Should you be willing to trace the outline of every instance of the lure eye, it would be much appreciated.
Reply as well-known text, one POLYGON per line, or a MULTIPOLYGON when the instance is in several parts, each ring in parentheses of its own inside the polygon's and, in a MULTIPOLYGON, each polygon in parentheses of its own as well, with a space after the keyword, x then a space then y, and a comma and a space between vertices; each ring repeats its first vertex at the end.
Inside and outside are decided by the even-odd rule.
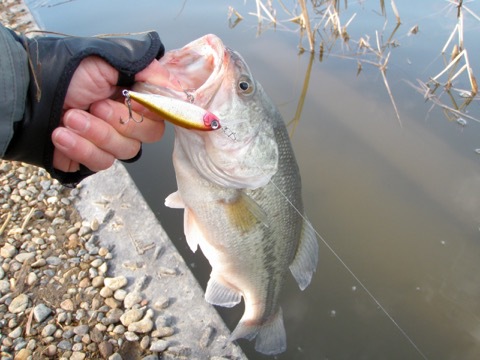
POLYGON ((218 129, 220 126, 219 122, 217 120, 213 120, 210 125, 210 127, 214 130, 218 129))
POLYGON ((244 76, 239 80, 238 85, 238 89, 240 93, 247 95, 252 94, 254 90, 254 86, 251 80, 247 77, 244 76))
POLYGON ((206 125, 207 130, 216 130, 221 127, 219 119, 213 114, 208 112, 204 115, 203 119, 205 127, 206 125))

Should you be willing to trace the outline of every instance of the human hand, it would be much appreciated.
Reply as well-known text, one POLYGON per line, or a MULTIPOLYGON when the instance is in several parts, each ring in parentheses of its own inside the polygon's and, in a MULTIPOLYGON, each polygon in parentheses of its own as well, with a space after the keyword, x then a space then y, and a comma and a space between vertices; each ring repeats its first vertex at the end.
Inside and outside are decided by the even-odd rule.
MULTIPOLYGON (((52 141, 55 147, 53 161, 54 168, 66 172, 73 172, 78 170, 81 163, 94 172, 106 169, 112 165, 115 159, 127 160, 132 158, 139 152, 142 142, 148 143, 160 140, 164 132, 164 121, 152 113, 146 112, 142 123, 129 122, 125 124, 120 124, 120 118, 128 120, 128 108, 121 101, 115 101, 112 97, 119 92, 120 88, 116 86, 119 72, 99 57, 91 56, 84 59, 77 68, 69 85, 64 104, 64 112, 60 126, 55 129, 52 134, 52 141)), ((161 67, 156 59, 150 65, 135 76, 135 81, 147 81, 153 84, 162 85, 168 82, 168 74, 165 69, 161 67)), ((141 118, 140 114, 134 113, 135 118, 141 118)))

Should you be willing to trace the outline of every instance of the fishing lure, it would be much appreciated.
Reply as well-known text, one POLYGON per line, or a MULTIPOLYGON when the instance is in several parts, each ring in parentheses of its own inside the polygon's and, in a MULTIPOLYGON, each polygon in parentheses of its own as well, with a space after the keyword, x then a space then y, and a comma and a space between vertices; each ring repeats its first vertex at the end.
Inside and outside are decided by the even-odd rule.
POLYGON ((138 123, 143 121, 143 117, 139 120, 134 118, 131 107, 131 99, 139 103, 160 116, 164 119, 178 126, 189 129, 204 131, 210 131, 220 129, 221 125, 220 121, 216 115, 190 102, 186 102, 181 100, 156 94, 148 94, 127 90, 123 90, 122 94, 126 100, 126 104, 129 110, 129 117, 127 121, 120 119, 120 123, 124 124, 130 120, 132 120, 138 123))

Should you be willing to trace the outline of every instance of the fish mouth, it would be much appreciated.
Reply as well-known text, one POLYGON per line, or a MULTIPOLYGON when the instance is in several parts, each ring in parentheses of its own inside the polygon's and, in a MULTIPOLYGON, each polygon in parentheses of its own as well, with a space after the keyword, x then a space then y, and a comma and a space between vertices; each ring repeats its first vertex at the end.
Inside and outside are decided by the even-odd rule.
POLYGON ((231 57, 232 50, 227 49, 219 37, 210 33, 184 46, 183 48, 167 52, 158 62, 169 72, 169 82, 164 86, 157 86, 147 83, 137 83, 134 87, 135 91, 146 93, 153 93, 185 100, 207 109, 211 102, 217 94, 221 86, 227 70, 231 57))

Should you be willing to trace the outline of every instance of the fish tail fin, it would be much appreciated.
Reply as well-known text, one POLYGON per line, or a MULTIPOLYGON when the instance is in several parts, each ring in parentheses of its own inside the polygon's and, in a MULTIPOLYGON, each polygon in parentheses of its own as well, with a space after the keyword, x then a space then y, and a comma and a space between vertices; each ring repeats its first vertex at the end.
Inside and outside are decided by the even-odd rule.
POLYGON ((259 352, 268 355, 273 355, 281 353, 286 350, 286 334, 283 322, 283 313, 280 307, 277 312, 268 319, 262 324, 250 324, 246 321, 241 321, 234 330, 230 338, 231 341, 241 338, 252 340, 256 337, 255 349, 259 352))

